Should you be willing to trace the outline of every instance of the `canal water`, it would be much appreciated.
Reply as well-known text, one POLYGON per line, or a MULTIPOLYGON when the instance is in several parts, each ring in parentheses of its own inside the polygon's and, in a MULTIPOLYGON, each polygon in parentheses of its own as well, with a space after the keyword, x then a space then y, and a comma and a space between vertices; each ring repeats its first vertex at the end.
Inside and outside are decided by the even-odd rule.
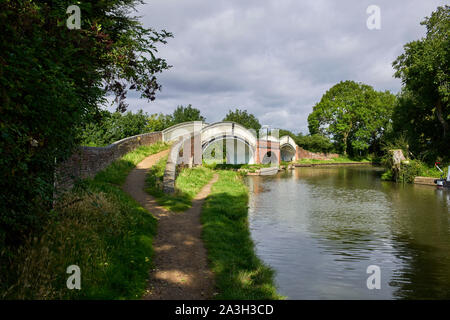
POLYGON ((276 283, 279 293, 290 299, 450 299, 450 191, 438 190, 434 186, 405 185, 381 181, 382 169, 370 166, 345 167, 314 167, 298 168, 271 177, 249 176, 246 180, 250 191, 249 212, 249 223, 258 256, 276 271, 276 283), (380 267, 380 289, 368 289, 367 280, 372 275, 370 283, 374 284, 373 273, 367 273, 367 268, 372 265, 380 267))

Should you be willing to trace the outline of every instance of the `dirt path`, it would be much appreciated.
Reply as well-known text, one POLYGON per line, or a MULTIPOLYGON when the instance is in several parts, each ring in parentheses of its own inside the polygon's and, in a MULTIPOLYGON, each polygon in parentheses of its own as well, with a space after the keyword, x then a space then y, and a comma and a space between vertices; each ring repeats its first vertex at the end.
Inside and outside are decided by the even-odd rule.
POLYGON ((155 164, 160 159, 168 154, 167 150, 148 157, 138 164, 134 170, 129 174, 123 188, 127 192, 158 219, 158 232, 153 242, 155 253, 155 269, 151 271, 147 294, 142 298, 154 300, 164 300, 179 299, 183 300, 198 299, 208 299, 212 297, 214 290, 214 277, 208 267, 206 250, 201 239, 201 230, 200 215, 203 202, 211 190, 212 185, 218 178, 216 174, 194 199, 192 207, 183 213, 174 213, 166 210, 157 204, 154 198, 144 191, 146 174, 149 168, 155 164))

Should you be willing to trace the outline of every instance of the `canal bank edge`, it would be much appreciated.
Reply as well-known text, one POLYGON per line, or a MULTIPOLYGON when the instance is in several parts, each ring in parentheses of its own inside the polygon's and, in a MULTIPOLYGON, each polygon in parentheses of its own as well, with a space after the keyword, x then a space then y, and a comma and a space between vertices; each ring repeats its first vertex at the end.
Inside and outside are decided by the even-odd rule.
POLYGON ((255 252, 255 247, 250 234, 248 219, 248 208, 249 192, 238 172, 229 170, 218 170, 219 179, 213 186, 210 194, 203 205, 201 217, 201 221, 203 226, 202 237, 207 250, 210 267, 215 276, 218 293, 214 298, 227 300, 232 299, 237 300, 284 299, 277 293, 274 282, 274 270, 262 262, 255 252))
POLYGON ((296 167, 305 167, 324 166, 341 166, 360 165, 372 165, 375 163, 371 162, 342 162, 340 163, 308 163, 310 164, 294 163, 293 166, 296 167))

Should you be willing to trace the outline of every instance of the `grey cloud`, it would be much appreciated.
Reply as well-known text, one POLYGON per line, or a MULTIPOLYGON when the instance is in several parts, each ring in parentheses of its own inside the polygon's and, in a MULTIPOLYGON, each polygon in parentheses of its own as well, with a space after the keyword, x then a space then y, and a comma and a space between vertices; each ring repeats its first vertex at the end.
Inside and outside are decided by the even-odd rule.
POLYGON ((158 76, 163 88, 153 103, 132 95, 128 102, 133 110, 141 108, 148 112, 172 112, 177 105, 190 103, 201 110, 209 122, 220 121, 230 108, 244 108, 255 114, 262 123, 307 133, 307 116, 326 90, 339 81, 352 80, 363 82, 373 86, 378 90, 398 91, 401 84, 399 80, 393 78, 392 62, 402 51, 403 44, 424 36, 424 27, 418 23, 446 1, 434 0, 369 0, 306 0, 302 1, 286 0, 213 0, 152 0, 137 9, 146 27, 171 31, 176 36, 165 46, 161 47, 159 53, 174 67, 158 76), (366 9, 371 3, 381 7, 381 30, 371 31, 366 28, 366 9))

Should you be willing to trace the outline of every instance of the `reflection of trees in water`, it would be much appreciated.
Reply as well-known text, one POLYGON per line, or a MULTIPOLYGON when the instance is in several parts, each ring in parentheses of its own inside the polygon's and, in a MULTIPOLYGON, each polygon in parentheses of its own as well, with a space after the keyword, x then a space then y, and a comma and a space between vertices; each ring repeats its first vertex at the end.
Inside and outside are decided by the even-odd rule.
POLYGON ((409 185, 381 182, 369 171, 348 170, 347 168, 331 170, 323 168, 306 168, 298 173, 301 179, 316 192, 320 192, 321 196, 310 194, 317 199, 311 207, 308 228, 325 252, 336 256, 342 261, 370 259, 375 250, 389 250, 387 254, 395 255, 392 263, 398 261, 397 266, 393 264, 393 272, 390 285, 394 290, 394 297, 402 299, 450 299, 450 227, 449 223, 450 203, 450 192, 444 193, 430 186, 409 185), (387 242, 389 246, 381 249, 387 242))
POLYGON ((309 231, 318 242, 320 246, 326 253, 335 255, 337 260, 366 260, 370 258, 374 250, 379 249, 383 244, 380 238, 389 237, 389 228, 386 224, 389 207, 384 194, 374 187, 376 183, 374 176, 377 172, 369 167, 362 168, 348 167, 335 167, 319 168, 303 168, 297 173, 308 192, 306 196, 309 200, 307 227, 309 231))
POLYGON ((397 288, 393 295, 401 299, 450 299, 450 267, 449 248, 441 245, 440 247, 435 245, 421 244, 410 238, 403 238, 400 236, 394 238, 398 258, 402 259, 404 264, 394 275, 390 282, 390 285, 397 288))
POLYGON ((390 285, 396 288, 395 297, 403 299, 450 299, 450 229, 448 217, 449 211, 449 205, 434 187, 415 185, 404 185, 392 183, 383 183, 382 188, 392 205, 391 224, 392 241, 395 255, 402 263, 393 275, 390 285))
MULTIPOLYGON (((390 277, 389 282, 395 298, 404 299, 450 299, 450 191, 437 190, 433 187, 413 185, 405 185, 388 182, 381 182, 376 171, 353 168, 317 168, 298 168, 292 171, 287 171, 274 177, 252 177, 253 185, 257 192, 265 192, 264 186, 277 188, 276 184, 271 184, 270 180, 291 179, 293 184, 285 191, 292 200, 291 206, 299 206, 288 216, 282 216, 285 221, 293 224, 300 222, 319 245, 318 250, 326 254, 332 255, 335 260, 345 264, 336 264, 337 268, 352 268, 359 262, 386 261, 385 267, 381 266, 382 276, 390 277)), ((289 205, 276 203, 275 207, 281 206, 285 208, 289 205)))
POLYGON ((335 167, 329 166, 331 167, 301 167, 296 170, 296 177, 314 185, 330 185, 337 189, 360 190, 372 190, 378 187, 379 183, 380 183, 378 179, 374 179, 379 175, 379 169, 377 168, 366 166, 351 166, 335 167))

